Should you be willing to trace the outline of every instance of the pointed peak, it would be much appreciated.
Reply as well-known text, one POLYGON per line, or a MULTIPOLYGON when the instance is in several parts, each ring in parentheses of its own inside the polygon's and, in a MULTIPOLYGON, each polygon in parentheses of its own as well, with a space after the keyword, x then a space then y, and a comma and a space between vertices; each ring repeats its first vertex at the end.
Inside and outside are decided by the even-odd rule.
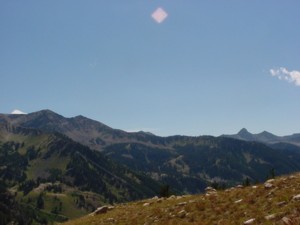
POLYGON ((29 116, 38 117, 42 116, 43 117, 52 118, 50 119, 59 118, 64 118, 63 116, 55 112, 48 109, 46 109, 38 111, 28 114, 29 116))
POLYGON ((249 134, 251 133, 246 129, 246 128, 242 128, 238 133, 239 134, 246 134, 244 133, 249 134))
POLYGON ((56 113, 55 112, 48 109, 44 109, 39 111, 37 111, 45 114, 58 114, 56 113))
POLYGON ((267 131, 264 131, 256 135, 259 137, 262 138, 272 139, 277 138, 277 136, 267 131))
MULTIPOLYGON (((72 120, 77 121, 86 122, 90 122, 95 121, 82 115, 78 115, 76 116, 71 118, 72 120)), ((96 122, 98 122, 97 120, 96 122)))
POLYGON ((237 135, 241 138, 247 140, 254 140, 254 135, 251 133, 245 128, 244 128, 242 129, 241 129, 237 135))
POLYGON ((267 135, 272 134, 273 136, 273 134, 269 132, 264 130, 264 131, 259 134, 267 135))
POLYGON ((88 118, 82 115, 78 115, 72 118, 79 119, 88 119, 88 118))

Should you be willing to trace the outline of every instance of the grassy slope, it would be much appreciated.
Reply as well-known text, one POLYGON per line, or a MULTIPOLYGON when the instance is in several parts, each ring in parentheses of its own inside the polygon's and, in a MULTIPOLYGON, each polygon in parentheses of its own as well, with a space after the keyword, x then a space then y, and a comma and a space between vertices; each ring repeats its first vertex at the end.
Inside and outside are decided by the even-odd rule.
POLYGON ((256 220, 251 224, 281 224, 284 217, 292 221, 288 224, 300 224, 300 201, 293 200, 293 197, 300 194, 300 173, 290 176, 277 178, 272 182, 273 188, 265 188, 264 184, 258 185, 256 189, 251 186, 243 188, 236 188, 223 191, 219 191, 215 194, 192 195, 180 196, 176 198, 163 200, 151 199, 119 205, 116 205, 114 209, 104 214, 93 216, 88 216, 72 221, 63 224, 65 225, 79 225, 83 224, 87 225, 118 224, 126 224, 130 225, 145 224, 160 224, 165 225, 170 224, 195 224, 199 225, 204 224, 221 224, 226 225, 241 224, 250 219, 254 218, 256 220), (274 214, 274 218, 268 220, 264 217, 274 214), (148 206, 144 206, 145 203, 152 203, 148 206))
POLYGON ((93 207, 105 204, 105 200, 101 195, 91 192, 79 191, 73 188, 63 185, 64 191, 61 193, 55 193, 37 188, 31 191, 28 195, 24 196, 22 192, 18 192, 16 199, 17 201, 22 203, 26 207, 31 207, 36 210, 36 201, 40 193, 43 193, 44 207, 41 211, 51 216, 57 216, 51 212, 55 207, 59 207, 61 201, 62 207, 61 211, 57 215, 71 219, 78 218, 88 214, 91 209, 84 207, 80 207, 76 204, 79 196, 83 196, 85 201, 85 205, 93 206, 93 207))
POLYGON ((135 199, 139 199, 151 196, 159 189, 159 184, 140 174, 134 173, 126 168, 117 165, 101 155, 101 153, 92 151, 86 147, 76 143, 69 139, 57 134, 48 134, 32 129, 10 127, 3 125, 0 128, 0 155, 6 164, 2 169, 9 171, 7 168, 13 168, 18 167, 18 171, 24 171, 26 176, 22 182, 11 178, 4 180, 0 176, 0 181, 5 181, 11 192, 16 194, 16 199, 24 208, 28 208, 38 214, 46 215, 47 221, 52 221, 58 216, 72 219, 80 217, 89 213, 97 207, 108 202, 107 194, 113 195, 120 201, 127 201, 135 199), (34 189, 24 196, 23 192, 17 189, 24 181, 35 180, 34 189), (61 193, 53 193, 55 192, 44 188, 55 184, 62 187, 61 193), (52 178, 48 180, 50 173, 53 169, 61 171, 61 175, 57 178, 52 178), (44 207, 40 210, 36 208, 37 204, 37 199, 41 193, 44 203, 44 207), (8 155, 14 154, 13 162, 5 161, 5 151, 9 151, 8 155), (20 158, 28 160, 28 165, 23 166, 19 165, 20 158), (30 159, 27 155, 29 147, 36 155, 30 159), (86 182, 75 185, 76 179, 80 181, 84 178, 86 182), (106 189, 102 192, 101 184, 105 185, 106 189), (67 167, 73 161, 74 165, 67 167), (75 170, 78 172, 68 173, 75 170), (54 213, 55 208, 59 209, 54 213), (93 187, 94 193, 91 192, 93 187), (38 179, 42 178, 38 183, 38 179))

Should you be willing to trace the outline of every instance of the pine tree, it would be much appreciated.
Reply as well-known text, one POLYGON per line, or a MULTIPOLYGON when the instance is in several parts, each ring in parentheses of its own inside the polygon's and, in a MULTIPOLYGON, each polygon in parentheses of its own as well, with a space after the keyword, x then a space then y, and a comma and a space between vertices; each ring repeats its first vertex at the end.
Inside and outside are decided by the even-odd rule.
POLYGON ((169 185, 162 185, 160 188, 160 192, 159 193, 160 197, 169 197, 170 195, 169 185))
POLYGON ((36 207, 40 209, 43 209, 44 207, 43 193, 40 193, 37 199, 36 203, 36 207))

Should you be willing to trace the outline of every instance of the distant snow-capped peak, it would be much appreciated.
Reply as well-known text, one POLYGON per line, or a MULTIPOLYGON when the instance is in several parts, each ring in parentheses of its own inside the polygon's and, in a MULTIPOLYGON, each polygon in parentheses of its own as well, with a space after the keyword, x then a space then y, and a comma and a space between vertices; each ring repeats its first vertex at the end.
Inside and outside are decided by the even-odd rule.
POLYGON ((14 110, 10 113, 13 114, 28 114, 17 109, 14 110))

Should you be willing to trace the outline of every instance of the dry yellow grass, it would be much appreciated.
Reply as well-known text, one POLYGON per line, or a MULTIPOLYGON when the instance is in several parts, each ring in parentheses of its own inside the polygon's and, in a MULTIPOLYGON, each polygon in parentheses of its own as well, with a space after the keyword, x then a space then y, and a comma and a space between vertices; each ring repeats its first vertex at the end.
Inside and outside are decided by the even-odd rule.
POLYGON ((89 215, 82 218, 64 223, 64 225, 104 225, 108 224, 131 225, 148 225, 152 224, 163 225, 195 224, 200 225, 225 225, 244 224, 247 220, 250 224, 275 224, 300 225, 300 200, 292 199, 296 196, 300 194, 300 172, 291 176, 279 177, 272 181, 270 181, 271 187, 266 188, 264 184, 257 185, 256 187, 251 186, 242 188, 234 188, 223 191, 211 192, 199 195, 174 196, 168 199, 160 199, 156 198, 135 202, 117 205, 111 210, 106 213, 95 215, 89 215), (250 219, 254 219, 252 223, 250 219))

